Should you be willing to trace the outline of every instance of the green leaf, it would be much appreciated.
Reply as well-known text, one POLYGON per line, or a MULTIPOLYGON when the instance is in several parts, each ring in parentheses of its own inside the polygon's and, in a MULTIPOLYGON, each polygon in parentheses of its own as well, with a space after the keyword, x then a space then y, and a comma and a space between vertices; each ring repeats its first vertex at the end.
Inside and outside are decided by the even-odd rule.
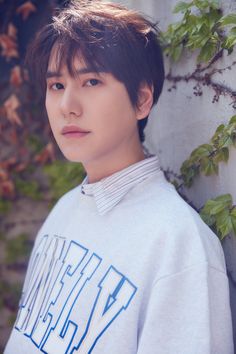
POLYGON ((29 243, 29 238, 28 236, 24 234, 20 234, 19 236, 13 239, 9 240, 7 240, 6 245, 6 251, 5 260, 7 264, 10 264, 15 263, 23 258, 24 259, 29 257, 31 250, 32 246, 30 242, 29 243))
POLYGON ((222 136, 219 141, 219 145, 223 148, 224 147, 230 147, 232 144, 233 143, 231 138, 230 136, 226 134, 227 135, 222 136))
POLYGON ((236 27, 235 27, 231 28, 231 29, 229 33, 230 36, 236 36, 236 27))
POLYGON ((5 214, 11 210, 12 204, 11 202, 7 200, 0 197, 0 215, 3 214, 5 214))
POLYGON ((208 7, 209 6, 209 2, 208 1, 200 0, 194 0, 193 3, 199 10, 202 10, 208 7))
POLYGON ((219 9, 216 9, 212 10, 208 13, 206 15, 207 22, 210 29, 211 29, 212 33, 217 33, 217 31, 216 30, 219 25, 218 21, 219 21, 222 15, 221 14, 218 10, 219 9))
MULTIPOLYGON (((200 27, 201 28, 197 31, 196 32, 197 27, 195 25, 191 34, 190 36, 189 34, 188 43, 185 45, 193 50, 194 50, 198 48, 202 48, 210 39, 210 38, 212 35, 209 27, 206 23, 205 20, 200 27)), ((198 24, 200 23, 198 22, 197 22, 198 24)))
POLYGON ((199 9, 204 10, 210 7, 214 9, 218 9, 219 7, 219 1, 217 0, 194 0, 193 2, 195 6, 197 6, 199 9))
POLYGON ((225 162, 227 162, 229 158, 229 149, 226 147, 223 148, 217 151, 213 159, 214 159, 215 163, 218 163, 222 161, 225 162))
POLYGON ((200 211, 200 215, 203 220, 207 225, 211 227, 212 226, 214 225, 216 220, 215 216, 211 215, 204 210, 203 209, 200 211))
POLYGON ((16 176, 15 182, 16 190, 22 195, 33 199, 34 200, 39 200, 42 196, 42 195, 40 191, 39 184, 38 182, 34 180, 30 181, 24 180, 18 176, 17 178, 16 176))
POLYGON ((230 211, 232 225, 234 234, 236 235, 236 207, 234 207, 231 211, 231 213, 230 211))
POLYGON ((204 209, 203 207, 202 213, 207 214, 205 215, 213 216, 217 214, 223 210, 225 209, 225 205, 226 204, 217 202, 214 200, 208 200, 205 204, 204 209))
POLYGON ((224 130, 225 126, 226 125, 222 124, 218 126, 216 130, 215 134, 219 134, 220 133, 224 130))
POLYGON ((218 166, 219 162, 227 162, 229 158, 229 149, 233 144, 236 148, 236 115, 233 115, 227 125, 222 124, 218 126, 211 140, 211 144, 203 144, 198 147, 192 151, 189 158, 184 161, 180 169, 182 179, 183 179, 185 186, 189 187, 193 184, 194 178, 198 175, 201 170, 205 175, 218 174, 218 166))
POLYGON ((219 146, 219 139, 222 134, 223 134, 225 126, 226 125, 222 124, 218 126, 214 134, 211 139, 211 141, 217 149, 219 146))
POLYGON ((202 210, 202 211, 204 214, 208 214, 211 216, 217 215, 219 213, 228 208, 228 209, 232 207, 232 196, 229 194, 225 194, 213 199, 208 200, 205 204, 202 210))
POLYGON ((217 43, 213 41, 207 41, 202 48, 199 55, 197 59, 199 63, 200 62, 207 62, 216 54, 217 50, 217 43))
POLYGON ((229 14, 223 17, 219 20, 219 23, 222 25, 220 26, 232 25, 236 25, 236 14, 234 13, 230 14, 229 14))
POLYGON ((232 196, 229 194, 223 194, 225 195, 221 195, 215 198, 214 197, 214 201, 223 203, 230 208, 232 207, 232 196))
POLYGON ((208 144, 202 144, 191 153, 191 159, 192 157, 195 161, 201 159, 201 158, 209 156, 213 151, 213 149, 212 145, 208 144))
POLYGON ((43 166, 43 170, 49 178, 51 186, 50 185, 53 198, 53 203, 57 201, 60 197, 71 189, 76 186, 81 182, 85 175, 83 167, 80 163, 74 163, 65 161, 61 161, 57 160, 51 164, 43 166))
POLYGON ((201 159, 200 164, 200 171, 204 173, 207 177, 208 176, 215 174, 218 174, 218 166, 214 161, 212 158, 205 157, 201 159))
POLYGON ((231 124, 236 124, 236 115, 232 116, 229 122, 231 124))
POLYGON ((217 230, 220 234, 220 238, 222 239, 227 235, 233 230, 233 227, 229 210, 226 209, 217 215, 216 222, 216 226, 217 230))
POLYGON ((222 159, 223 162, 228 162, 229 156, 229 149, 226 147, 225 147, 221 149, 222 159))
POLYGON ((165 52, 169 54, 172 59, 176 61, 180 59, 182 51, 179 47, 181 43, 185 49, 186 48, 191 51, 198 49, 200 50, 197 60, 199 62, 209 62, 222 49, 226 49, 230 55, 236 43, 236 26, 227 31, 228 35, 227 38, 223 30, 226 25, 231 26, 235 24, 236 13, 229 14, 223 17, 220 5, 220 1, 216 0, 194 0, 191 2, 181 1, 175 6, 174 11, 175 13, 182 12, 183 16, 182 20, 169 26, 164 36, 169 47, 167 50, 166 45, 164 45, 165 52))
POLYGON ((173 13, 184 12, 189 9, 192 5, 188 3, 184 2, 180 1, 182 2, 177 3, 177 4, 174 9, 173 12, 173 13))
POLYGON ((215 231, 216 231, 220 238, 222 239, 232 231, 236 232, 236 209, 235 205, 232 209, 232 196, 229 194, 225 194, 209 200, 205 203, 204 207, 200 210, 200 215, 205 222, 215 231))
POLYGON ((0 242, 3 241, 3 243, 6 239, 6 235, 2 232, 0 230, 0 242))
POLYGON ((178 61, 182 53, 183 49, 183 48, 182 44, 172 49, 171 54, 170 54, 172 59, 176 62, 178 61))
POLYGON ((218 9, 219 11, 220 7, 220 1, 218 0, 210 0, 210 6, 215 9, 218 9))
POLYGON ((40 152, 43 149, 44 145, 43 141, 40 138, 40 137, 35 134, 32 134, 27 137, 26 144, 31 150, 31 151, 35 153, 35 154, 40 152))
POLYGON ((11 284, 5 280, 0 280, 0 298, 5 308, 7 308, 12 311, 16 312, 18 307, 20 295, 22 290, 22 285, 23 284, 14 282, 14 284, 11 284))
POLYGON ((223 46, 225 49, 229 49, 233 48, 236 43, 236 35, 231 36, 230 34, 226 39, 223 44, 223 46))
POLYGON ((195 165, 192 165, 188 166, 187 162, 184 162, 181 168, 181 173, 184 183, 187 187, 191 187, 192 183, 193 183, 193 179, 199 174, 199 167, 195 165))

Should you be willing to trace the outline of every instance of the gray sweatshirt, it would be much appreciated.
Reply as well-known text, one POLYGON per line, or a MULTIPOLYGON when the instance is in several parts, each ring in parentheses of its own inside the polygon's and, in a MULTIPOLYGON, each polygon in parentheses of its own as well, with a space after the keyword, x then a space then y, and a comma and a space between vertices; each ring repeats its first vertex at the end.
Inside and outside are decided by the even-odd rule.
POLYGON ((5 354, 35 354, 39 353, 62 354, 70 353, 119 354, 233 354, 233 345, 228 283, 223 252, 219 240, 203 222, 195 211, 181 199, 172 185, 166 181, 158 163, 158 158, 154 156, 148 158, 93 184, 88 184, 86 178, 83 183, 62 197, 51 212, 38 233, 28 268, 16 322, 5 350, 5 354))

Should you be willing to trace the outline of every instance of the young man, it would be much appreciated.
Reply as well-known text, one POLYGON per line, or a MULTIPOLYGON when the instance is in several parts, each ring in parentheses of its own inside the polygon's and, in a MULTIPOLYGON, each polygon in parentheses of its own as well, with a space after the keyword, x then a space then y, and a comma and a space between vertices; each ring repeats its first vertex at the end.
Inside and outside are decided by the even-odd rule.
POLYGON ((17 319, 4 354, 22 353, 27 354, 41 353, 62 354, 66 353, 123 354, 233 354, 232 334, 228 287, 223 253, 218 239, 202 221, 197 213, 179 197, 174 188, 165 180, 156 156, 145 156, 142 146, 144 128, 151 109, 161 93, 164 75, 162 56, 155 27, 140 15, 121 6, 96 0, 84 2, 75 1, 54 18, 53 22, 42 30, 35 40, 30 52, 39 78, 46 80, 46 107, 53 134, 67 160, 81 162, 86 170, 87 176, 83 183, 62 197, 51 212, 38 234, 32 254, 24 286, 17 319))

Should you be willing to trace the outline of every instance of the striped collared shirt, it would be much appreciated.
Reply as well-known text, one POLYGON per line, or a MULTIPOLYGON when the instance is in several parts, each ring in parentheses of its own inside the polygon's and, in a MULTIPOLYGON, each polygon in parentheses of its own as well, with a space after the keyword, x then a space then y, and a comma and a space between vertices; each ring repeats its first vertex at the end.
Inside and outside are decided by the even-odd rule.
POLYGON ((94 197, 97 207, 99 214, 102 215, 109 211, 116 205, 117 205, 130 189, 147 178, 153 175, 160 170, 159 161, 157 156, 153 155, 131 165, 126 168, 98 181, 94 183, 87 183, 88 179, 87 175, 81 184, 81 192, 86 195, 94 197))

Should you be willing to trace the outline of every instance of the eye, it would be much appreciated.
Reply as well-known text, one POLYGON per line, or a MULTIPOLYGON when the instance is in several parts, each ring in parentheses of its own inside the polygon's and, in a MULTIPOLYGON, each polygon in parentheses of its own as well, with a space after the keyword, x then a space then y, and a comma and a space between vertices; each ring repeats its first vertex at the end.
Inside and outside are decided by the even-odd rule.
POLYGON ((64 87, 61 83, 57 82, 55 83, 54 83, 50 85, 50 89, 55 90, 55 91, 63 89, 64 87))
POLYGON ((88 86, 95 86, 99 84, 100 83, 102 82, 97 79, 91 79, 87 81, 86 81, 85 85, 88 86))

